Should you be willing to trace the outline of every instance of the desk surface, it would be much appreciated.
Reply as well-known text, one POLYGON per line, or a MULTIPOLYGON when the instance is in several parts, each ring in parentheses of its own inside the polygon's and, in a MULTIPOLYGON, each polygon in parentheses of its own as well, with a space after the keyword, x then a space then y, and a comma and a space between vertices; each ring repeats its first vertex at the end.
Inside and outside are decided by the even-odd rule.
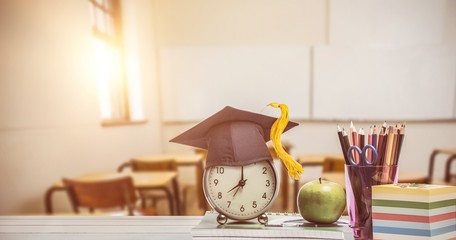
MULTIPOLYGON (((197 186, 201 184, 201 181, 203 177, 203 165, 204 154, 199 153, 197 154, 157 154, 138 156, 131 158, 135 160, 148 161, 161 161, 164 159, 174 159, 178 166, 192 166, 196 168, 195 171, 196 171, 195 175, 196 181, 197 186)), ((208 207, 206 204, 206 202, 202 188, 197 188, 197 193, 199 205, 200 208, 207 209, 208 207)))
POLYGON ((297 159, 301 164, 303 166, 323 166, 324 162, 325 159, 329 157, 336 158, 340 158, 341 155, 333 154, 326 154, 320 153, 322 154, 302 154, 298 155, 297 159))
POLYGON ((178 165, 196 165, 200 163, 203 159, 203 155, 201 154, 160 154, 156 155, 146 155, 133 157, 133 159, 145 161, 159 161, 165 159, 174 159, 178 165))
MULTIPOLYGON (((163 186, 171 182, 177 175, 177 173, 173 171, 149 171, 147 172, 132 172, 118 173, 114 172, 98 173, 92 173, 72 178, 78 180, 83 181, 104 180, 108 180, 119 177, 124 176, 131 176, 133 180, 135 188, 139 189, 144 188, 151 188, 156 187, 163 186)), ((53 184, 53 187, 58 188, 63 188, 63 183, 60 181, 53 184)))
POLYGON ((38 240, 85 239, 110 240, 127 239, 131 240, 138 239, 162 239, 166 240, 177 239, 191 239, 190 230, 201 221, 202 216, 164 216, 142 217, 138 216, 130 217, 84 216, 0 216, 0 239, 5 240, 30 240, 28 239, 38 240))

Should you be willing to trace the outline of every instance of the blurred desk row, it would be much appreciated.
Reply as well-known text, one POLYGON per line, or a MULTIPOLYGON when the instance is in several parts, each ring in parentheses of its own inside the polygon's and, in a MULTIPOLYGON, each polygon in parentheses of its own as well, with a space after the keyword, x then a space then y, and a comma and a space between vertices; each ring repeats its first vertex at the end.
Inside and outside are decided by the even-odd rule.
MULTIPOLYGON (((186 188, 182 186, 185 182, 178 182, 178 176, 177 169, 173 167, 169 168, 156 167, 167 161, 172 161, 177 168, 187 166, 193 167, 195 172, 195 182, 196 186, 195 191, 197 198, 199 208, 205 210, 209 208, 204 195, 201 182, 203 177, 205 152, 197 152, 194 154, 171 154, 147 155, 135 157, 118 167, 118 172, 84 174, 72 179, 83 181, 106 180, 122 176, 131 176, 135 188, 139 193, 150 190, 157 190, 164 193, 164 197, 168 200, 170 214, 175 215, 185 215, 186 188), (124 168, 130 168, 131 171, 124 172, 124 168)), ((343 156, 331 154, 300 154, 296 159, 301 163, 304 168, 311 167, 322 167, 322 172, 320 176, 324 179, 338 183, 345 187, 344 166, 344 161, 343 156)), ((413 183, 430 183, 436 155, 449 155, 446 166, 445 182, 449 183, 448 179, 454 179, 454 175, 450 175, 451 164, 456 157, 456 150, 438 149, 432 153, 430 160, 430 174, 426 175, 399 170, 399 181, 413 183)), ((300 187, 305 182, 297 181, 290 181, 286 171, 282 169, 280 176, 281 180, 281 187, 280 191, 282 202, 281 211, 289 211, 289 201, 294 205, 292 208, 296 211, 296 197, 300 187), (289 200, 289 195, 293 197, 289 200)), ((45 195, 45 209, 47 214, 53 214, 52 197, 53 193, 57 191, 65 191, 66 189, 62 181, 57 181, 48 189, 45 195)), ((141 199, 144 208, 145 200, 141 199)), ((281 165, 280 160, 277 164, 281 165)), ((291 145, 286 147, 290 149, 291 145)), ((276 158, 272 152, 270 153, 276 158)))
MULTIPOLYGON (((178 175, 177 171, 170 171, 166 169, 140 171, 136 171, 133 168, 131 172, 118 172, 92 173, 86 174, 72 178, 74 180, 83 182, 106 181, 129 175, 132 178, 134 187, 140 193, 144 191, 153 190, 162 191, 167 199, 168 198, 170 214, 175 215, 183 215, 182 206, 178 180, 177 179, 178 175)), ((196 182, 197 186, 201 180, 203 175, 203 155, 199 154, 166 154, 164 155, 148 155, 135 157, 130 161, 122 164, 121 168, 129 167, 135 161, 145 162, 150 164, 159 163, 169 160, 176 163, 177 167, 186 166, 192 166, 195 168, 196 182)), ((48 215, 53 213, 52 195, 57 191, 65 191, 67 190, 62 181, 57 181, 46 191, 44 199, 45 205, 45 210, 48 215)), ((206 204, 202 190, 203 189, 197 187, 196 189, 202 189, 197 193, 198 197, 199 205, 205 208, 206 204)))

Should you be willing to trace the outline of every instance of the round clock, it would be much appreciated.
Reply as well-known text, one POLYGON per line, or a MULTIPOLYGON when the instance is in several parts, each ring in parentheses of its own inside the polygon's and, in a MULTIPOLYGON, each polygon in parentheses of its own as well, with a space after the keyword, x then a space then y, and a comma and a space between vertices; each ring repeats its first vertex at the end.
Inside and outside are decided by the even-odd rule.
POLYGON ((303 167, 293 159, 283 148, 280 141, 280 135, 299 124, 288 121, 288 113, 286 105, 274 103, 270 106, 279 107, 283 113, 277 118, 241 110, 227 106, 170 141, 179 143, 207 150, 203 181, 204 194, 208 202, 219 214, 217 220, 220 225, 226 223, 227 219, 240 220, 249 220, 257 217, 259 222, 265 224, 268 220, 265 212, 272 204, 278 194, 279 182, 277 171, 274 165, 272 156, 266 143, 272 140, 276 154, 282 160, 290 175, 297 179, 303 167))
POLYGON ((227 218, 235 220, 249 220, 257 217, 259 222, 263 224, 267 222, 267 217, 264 213, 273 202, 278 193, 279 181, 276 168, 271 160, 264 160, 246 165, 238 166, 230 166, 218 165, 207 168, 204 173, 203 182, 203 187, 206 198, 210 204, 219 214, 217 221, 221 224, 226 223, 227 218))

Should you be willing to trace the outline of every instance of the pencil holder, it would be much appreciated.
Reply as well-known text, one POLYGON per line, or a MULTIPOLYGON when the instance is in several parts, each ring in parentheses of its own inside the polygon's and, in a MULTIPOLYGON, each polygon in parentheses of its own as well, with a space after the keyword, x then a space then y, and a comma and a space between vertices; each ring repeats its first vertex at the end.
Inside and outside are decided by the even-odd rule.
POLYGON ((371 187, 374 185, 397 183, 398 175, 398 169, 397 165, 385 166, 367 166, 345 165, 345 173, 346 191, 347 207, 350 220, 350 227, 353 229, 354 239, 373 239, 372 224, 372 191, 371 187))

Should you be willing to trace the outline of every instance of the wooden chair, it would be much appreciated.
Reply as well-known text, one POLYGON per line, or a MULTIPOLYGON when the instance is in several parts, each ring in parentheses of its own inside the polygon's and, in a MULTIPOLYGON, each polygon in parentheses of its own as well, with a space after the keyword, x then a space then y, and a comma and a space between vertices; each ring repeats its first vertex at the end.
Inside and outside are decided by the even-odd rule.
POLYGON ((428 175, 426 181, 426 183, 442 184, 451 185, 456 185, 456 173, 452 173, 451 171, 453 162, 456 160, 456 149, 435 149, 431 154, 429 162, 428 175), (444 179, 436 179, 433 177, 434 169, 435 162, 438 155, 447 155, 445 166, 444 179))
MULTIPOLYGON (((118 168, 118 172, 122 172, 125 168, 129 167, 133 172, 150 171, 172 171, 177 172, 177 164, 174 159, 164 159, 157 161, 147 161, 132 159, 128 162, 123 164, 118 168)), ((141 200, 142 209, 146 209, 147 204, 147 200, 151 200, 153 208, 157 208, 156 207, 157 202, 163 199, 167 199, 170 207, 170 214, 173 215, 174 213, 174 205, 173 200, 168 197, 172 195, 168 190, 167 186, 161 186, 161 189, 167 191, 167 195, 153 190, 145 190, 139 192, 141 200)), ((185 197, 183 201, 185 203, 185 197)))
POLYGON ((194 148, 194 153, 202 155, 204 160, 206 160, 207 154, 207 150, 205 149, 198 148, 194 148))
POLYGON ((323 167, 322 171, 323 173, 328 172, 344 172, 345 170, 345 161, 343 156, 334 156, 330 155, 325 158, 323 162, 323 167))
POLYGON ((67 191, 74 212, 78 214, 80 213, 80 208, 88 208, 91 214, 96 209, 107 209, 118 208, 123 210, 126 206, 129 215, 155 215, 155 209, 143 209, 140 211, 136 210, 136 203, 137 199, 132 177, 120 177, 115 179, 95 181, 81 181, 64 178, 63 183, 67 191))

